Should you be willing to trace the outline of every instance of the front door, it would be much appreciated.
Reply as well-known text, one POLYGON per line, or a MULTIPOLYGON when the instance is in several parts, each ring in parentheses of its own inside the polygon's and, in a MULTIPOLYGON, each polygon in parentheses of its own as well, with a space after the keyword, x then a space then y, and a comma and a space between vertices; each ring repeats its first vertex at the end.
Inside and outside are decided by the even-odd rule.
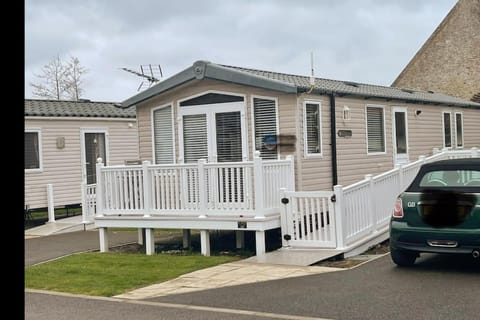
POLYGON ((88 184, 92 184, 96 183, 96 163, 98 158, 102 158, 102 162, 105 164, 107 163, 106 142, 106 132, 84 131, 83 134, 83 143, 82 147, 83 153, 82 166, 83 180, 88 184))
POLYGON ((186 163, 196 162, 200 159, 204 159, 208 162, 240 162, 247 159, 246 136, 244 107, 243 103, 222 103, 197 106, 181 107, 179 113, 181 120, 179 128, 181 137, 180 142, 180 155, 186 163))
POLYGON ((407 112, 406 108, 395 107, 392 111, 393 111, 393 115, 392 128, 394 159, 395 164, 403 164, 409 162, 408 149, 408 131, 407 116, 407 112))

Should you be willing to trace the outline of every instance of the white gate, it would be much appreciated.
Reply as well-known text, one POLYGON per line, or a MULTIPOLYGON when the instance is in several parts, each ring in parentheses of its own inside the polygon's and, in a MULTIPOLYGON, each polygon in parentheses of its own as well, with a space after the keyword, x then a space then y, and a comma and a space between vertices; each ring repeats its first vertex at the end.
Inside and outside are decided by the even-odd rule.
POLYGON ((300 192, 284 191, 282 199, 281 222, 283 246, 307 247, 326 248, 336 248, 335 218, 334 205, 332 201, 333 192, 315 191, 317 192, 300 192))

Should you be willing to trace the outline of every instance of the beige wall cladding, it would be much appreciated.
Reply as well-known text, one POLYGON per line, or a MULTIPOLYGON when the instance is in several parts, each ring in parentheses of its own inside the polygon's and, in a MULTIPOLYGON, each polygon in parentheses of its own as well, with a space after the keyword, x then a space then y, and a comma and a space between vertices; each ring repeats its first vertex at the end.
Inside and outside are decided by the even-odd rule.
POLYGON ((81 190, 80 186, 82 182, 80 139, 80 128, 90 129, 91 128, 108 130, 108 142, 109 148, 107 161, 109 165, 123 165, 125 160, 138 160, 138 135, 135 118, 124 121, 84 120, 44 120, 38 119, 32 120, 26 119, 24 129, 35 128, 41 128, 41 137, 43 168, 42 172, 25 172, 25 190, 24 197, 25 201, 31 208, 46 207, 47 203, 46 184, 53 184, 55 205, 63 205, 81 202, 81 190), (65 147, 57 150, 56 143, 57 137, 65 137, 65 147), (129 123, 133 124, 130 129, 129 123))
POLYGON ((431 90, 444 93, 468 100, 472 99, 475 94, 480 92, 480 0, 460 0, 450 12, 408 64, 391 86, 413 88, 421 90, 431 90))
MULTIPOLYGON (((178 115, 178 101, 196 95, 209 91, 218 91, 227 93, 244 95, 246 99, 247 137, 247 144, 249 159, 253 159, 253 151, 254 145, 252 129, 252 97, 276 98, 278 103, 278 111, 280 134, 291 135, 295 135, 296 131, 296 117, 295 113, 296 95, 289 95, 257 88, 238 85, 226 82, 211 80, 194 80, 161 95, 152 98, 142 103, 137 105, 137 120, 138 118, 140 157, 144 160, 153 160, 152 145, 152 128, 151 115, 152 109, 162 105, 173 104, 174 115, 175 145, 175 157, 177 162, 179 157, 179 147, 178 143, 179 137, 177 113, 178 115)), ((295 151, 281 152, 281 159, 290 154, 295 155, 295 151)))

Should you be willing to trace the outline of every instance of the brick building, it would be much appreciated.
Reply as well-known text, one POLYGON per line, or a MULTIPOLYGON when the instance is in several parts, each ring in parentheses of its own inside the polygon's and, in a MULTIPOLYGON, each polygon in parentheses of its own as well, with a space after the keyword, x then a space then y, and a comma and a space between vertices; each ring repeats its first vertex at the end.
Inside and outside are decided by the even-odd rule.
POLYGON ((392 84, 393 87, 402 87, 420 90, 440 92, 467 100, 480 101, 480 0, 459 0, 456 4, 392 84))

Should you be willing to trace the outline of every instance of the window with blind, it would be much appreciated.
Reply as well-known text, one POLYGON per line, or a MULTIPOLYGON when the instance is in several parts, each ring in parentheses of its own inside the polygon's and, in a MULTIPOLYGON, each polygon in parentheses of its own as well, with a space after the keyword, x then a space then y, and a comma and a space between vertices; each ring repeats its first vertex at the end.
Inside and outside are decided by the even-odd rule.
POLYGON ((278 159, 278 148, 269 144, 264 143, 265 139, 272 141, 272 137, 276 139, 277 131, 277 123, 276 104, 275 100, 259 98, 253 98, 254 125, 255 143, 255 150, 260 151, 261 157, 264 159, 278 159))
POLYGON ((384 109, 381 107, 366 106, 367 130, 367 145, 368 153, 381 153, 385 152, 385 139, 384 116, 384 109))
POLYGON ((41 158, 40 150, 39 131, 35 131, 31 130, 33 131, 28 131, 24 132, 24 169, 41 169, 41 165, 40 156, 41 158))
POLYGON ((305 147, 305 155, 321 155, 322 150, 321 145, 321 109, 319 103, 306 103, 304 110, 304 125, 305 147))
POLYGON ((448 112, 443 112, 443 123, 444 143, 444 147, 448 148, 451 147, 452 147, 452 137, 451 118, 451 114, 448 112))
POLYGON ((200 159, 208 160, 208 147, 207 124, 207 114, 196 114, 192 115, 183 115, 183 127, 184 161, 186 163, 190 163, 195 162, 200 159))
POLYGON ((459 147, 463 147, 463 114, 459 113, 456 113, 455 115, 456 127, 456 146, 459 147))
POLYGON ((154 146, 155 164, 170 164, 174 162, 174 149, 172 115, 172 109, 171 105, 166 107, 160 108, 153 111, 154 127, 154 146))

